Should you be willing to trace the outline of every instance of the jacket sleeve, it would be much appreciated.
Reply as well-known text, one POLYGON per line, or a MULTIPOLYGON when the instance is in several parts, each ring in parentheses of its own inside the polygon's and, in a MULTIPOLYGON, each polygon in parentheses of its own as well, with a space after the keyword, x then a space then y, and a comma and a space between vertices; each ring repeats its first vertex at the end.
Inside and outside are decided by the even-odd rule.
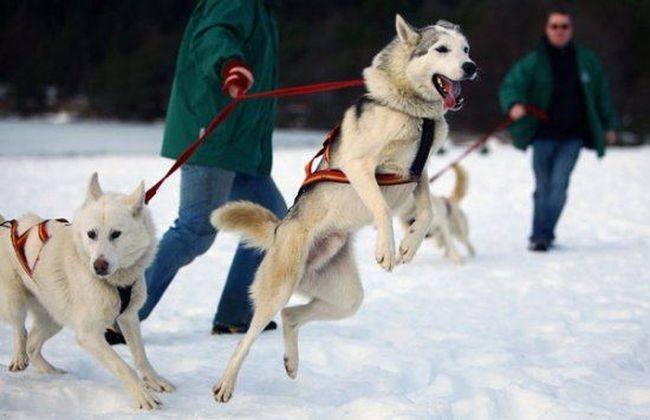
POLYGON ((591 56, 597 78, 596 81, 596 107, 603 126, 606 130, 619 128, 619 120, 609 94, 609 85, 601 64, 597 57, 592 52, 591 56))
POLYGON ((221 71, 223 65, 228 59, 235 58, 247 63, 243 48, 244 41, 253 33, 255 14, 255 0, 207 0, 203 2, 201 13, 192 31, 190 45, 190 56, 202 73, 206 77, 222 83, 221 71))
POLYGON ((506 114, 515 103, 528 103, 528 99, 532 78, 531 62, 534 60, 531 54, 530 54, 517 62, 515 64, 506 75, 499 89, 499 101, 501 109, 506 114))

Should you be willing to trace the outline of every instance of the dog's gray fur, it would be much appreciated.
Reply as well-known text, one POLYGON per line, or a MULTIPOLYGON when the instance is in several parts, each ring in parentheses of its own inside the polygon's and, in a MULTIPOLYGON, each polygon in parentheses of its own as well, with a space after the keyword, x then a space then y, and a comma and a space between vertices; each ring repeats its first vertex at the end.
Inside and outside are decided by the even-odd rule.
POLYGON ((309 321, 345 318, 355 313, 363 299, 363 291, 353 256, 351 238, 354 232, 363 226, 374 222, 377 229, 375 256, 378 263, 389 272, 397 264, 410 262, 427 232, 432 217, 427 170, 422 173, 418 182, 393 186, 378 186, 375 173, 393 173, 407 178, 419 145, 423 117, 435 120, 434 151, 445 139, 448 132, 442 98, 431 82, 435 73, 456 81, 474 77, 464 73, 462 65, 469 60, 466 39, 457 31, 437 25, 415 30, 398 15, 396 19, 397 38, 375 57, 371 66, 363 70, 367 93, 362 103, 345 111, 340 133, 332 148, 330 162, 322 161, 318 168, 332 167, 342 169, 351 184, 319 183, 300 196, 286 218, 281 222, 266 209, 248 202, 231 203, 215 211, 210 219, 217 228, 239 232, 251 245, 266 250, 266 255, 257 272, 251 291, 255 312, 250 328, 234 353, 224 374, 213 390, 216 401, 225 402, 231 398, 240 367, 254 340, 277 312, 285 306, 294 291, 298 290, 311 298, 310 303, 282 309, 285 345, 285 370, 292 379, 296 377, 298 366, 297 334, 300 327, 309 321), (400 244, 396 254, 392 221, 392 214, 413 193, 415 197, 417 219, 400 244), (441 54, 435 50, 436 42, 448 44, 449 53, 441 54), (424 48, 422 42, 431 44, 426 53, 413 57, 414 50, 424 48))

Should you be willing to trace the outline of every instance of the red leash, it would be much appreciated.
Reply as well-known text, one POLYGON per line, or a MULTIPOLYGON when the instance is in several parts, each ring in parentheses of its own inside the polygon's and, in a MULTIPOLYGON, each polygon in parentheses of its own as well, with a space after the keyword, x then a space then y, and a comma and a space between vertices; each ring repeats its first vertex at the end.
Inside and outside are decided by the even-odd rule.
POLYGON ((166 180, 170 176, 184 164, 190 157, 205 141, 209 136, 234 110, 239 103, 244 100, 301 95, 361 86, 365 83, 362 79, 346 81, 330 82, 301 86, 275 89, 268 91, 246 94, 234 99, 216 115, 202 134, 191 144, 185 150, 174 163, 163 177, 159 181, 146 191, 145 202, 147 205, 159 188, 166 180))
MULTIPOLYGON (((514 122, 509 116, 501 122, 493 129, 485 134, 478 140, 471 145, 458 157, 440 170, 429 179, 429 182, 432 183, 441 176, 455 164, 459 162, 487 141, 493 134, 506 128, 514 122)), ((526 111, 526 115, 531 115, 545 121, 548 117, 544 111, 534 106, 525 106, 526 111)))

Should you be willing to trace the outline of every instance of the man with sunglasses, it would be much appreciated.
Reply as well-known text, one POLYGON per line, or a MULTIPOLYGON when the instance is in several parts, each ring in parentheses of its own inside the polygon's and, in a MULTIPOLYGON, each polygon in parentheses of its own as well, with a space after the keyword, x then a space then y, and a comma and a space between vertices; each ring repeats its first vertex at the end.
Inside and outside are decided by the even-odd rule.
POLYGON ((533 251, 548 251, 555 238, 555 229, 566 200, 570 176, 582 147, 594 149, 599 157, 604 156, 606 144, 615 144, 618 119, 611 103, 606 80, 600 63, 593 52, 573 42, 573 22, 570 14, 565 9, 553 9, 548 14, 543 36, 536 49, 515 64, 507 74, 500 88, 499 95, 500 106, 515 122, 509 129, 513 137, 515 146, 523 150, 532 144, 533 148, 532 164, 535 178, 534 206, 533 223, 529 247, 533 251), (526 113, 525 105, 531 105, 544 110, 549 118, 542 121, 526 113))

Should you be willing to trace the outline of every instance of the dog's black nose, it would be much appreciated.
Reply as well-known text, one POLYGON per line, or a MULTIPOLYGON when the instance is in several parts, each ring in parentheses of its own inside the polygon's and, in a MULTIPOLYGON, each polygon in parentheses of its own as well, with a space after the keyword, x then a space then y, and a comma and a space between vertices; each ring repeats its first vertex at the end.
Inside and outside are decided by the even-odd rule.
POLYGON ((94 261, 93 266, 95 273, 100 276, 104 276, 104 275, 108 274, 109 264, 105 259, 101 257, 94 261))
POLYGON ((470 77, 474 75, 477 69, 477 67, 475 63, 470 61, 463 63, 462 68, 464 72, 467 77, 470 77))

